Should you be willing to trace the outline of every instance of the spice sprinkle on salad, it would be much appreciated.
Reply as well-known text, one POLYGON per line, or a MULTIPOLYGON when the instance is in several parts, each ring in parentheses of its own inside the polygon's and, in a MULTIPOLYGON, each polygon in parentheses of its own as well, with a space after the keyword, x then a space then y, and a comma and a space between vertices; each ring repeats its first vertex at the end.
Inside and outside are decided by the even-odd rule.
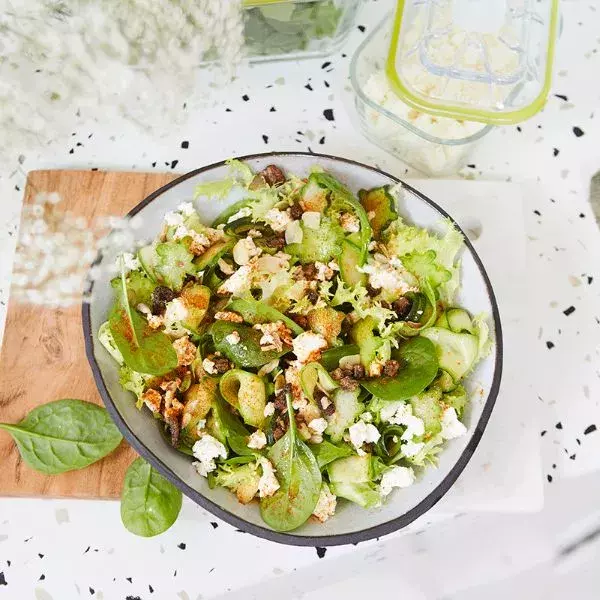
POLYGON ((168 444, 191 457, 198 476, 207 478, 208 485, 229 488, 244 505, 257 500, 265 524, 278 531, 294 530, 310 519, 324 522, 334 516, 340 499, 368 508, 380 506, 395 488, 411 487, 422 469, 433 466, 446 441, 466 434, 463 419, 470 400, 463 381, 492 347, 485 318, 454 305, 460 282, 460 252, 464 239, 448 219, 440 236, 406 223, 395 209, 399 186, 377 187, 354 194, 329 173, 315 167, 307 178, 299 178, 272 164, 256 174, 244 162, 230 160, 230 177, 197 185, 195 202, 225 200, 234 188, 243 188, 242 199, 227 207, 210 225, 203 223, 191 201, 166 214, 161 231, 152 243, 118 259, 119 276, 111 281, 116 298, 107 322, 100 327, 99 339, 120 366, 120 384, 135 395, 138 408, 151 411, 168 444))

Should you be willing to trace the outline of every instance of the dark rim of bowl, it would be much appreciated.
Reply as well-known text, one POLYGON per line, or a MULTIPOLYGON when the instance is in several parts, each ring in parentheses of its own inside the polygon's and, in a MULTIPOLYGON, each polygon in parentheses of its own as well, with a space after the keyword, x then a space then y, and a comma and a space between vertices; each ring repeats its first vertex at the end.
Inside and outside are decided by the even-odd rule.
MULTIPOLYGON (((106 386, 94 354, 89 303, 82 303, 82 317, 86 354, 99 392, 108 411, 129 444, 162 475, 198 504, 218 517, 241 530, 271 541, 290 545, 322 547, 358 543, 388 534, 405 527, 429 510, 447 493, 469 461, 478 445, 488 422, 499 391, 503 361, 503 343, 499 311, 493 290, 485 268, 468 238, 453 218, 435 203, 421 193, 399 179, 384 171, 353 160, 331 155, 303 152, 272 152, 246 155, 237 158, 241 161, 271 157, 294 156, 324 158, 361 167, 384 176, 398 183, 450 220, 463 235, 464 241, 476 264, 485 283, 487 294, 492 307, 496 352, 493 378, 491 388, 476 426, 466 447, 446 477, 418 504, 402 515, 379 525, 351 533, 321 536, 302 536, 291 533, 283 533, 251 523, 224 509, 184 482, 133 433, 113 402, 106 386)), ((226 161, 223 160, 187 173, 158 189, 129 211, 128 216, 134 215, 169 189, 191 177, 224 165, 226 161)), ((99 263, 103 257, 99 254, 94 264, 99 263)), ((89 292, 94 284, 90 284, 89 292)))

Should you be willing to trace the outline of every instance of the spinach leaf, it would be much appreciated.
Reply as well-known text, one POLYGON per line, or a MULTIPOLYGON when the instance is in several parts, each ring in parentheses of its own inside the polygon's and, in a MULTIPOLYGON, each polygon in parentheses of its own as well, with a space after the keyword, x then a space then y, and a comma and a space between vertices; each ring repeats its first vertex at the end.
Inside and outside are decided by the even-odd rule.
POLYGON ((124 525, 130 532, 143 537, 151 537, 162 533, 171 527, 178 517, 182 504, 182 493, 141 458, 137 458, 129 467, 126 474, 121 499, 121 518, 124 525))
POLYGON ((320 469, 323 469, 325 466, 339 458, 343 458, 352 454, 353 452, 349 445, 345 444, 336 445, 324 439, 321 443, 315 444, 309 444, 309 447, 316 459, 320 469))
POLYGON ((319 467, 313 454, 305 443, 298 439, 290 393, 286 395, 288 411, 290 416, 288 431, 271 449, 269 453, 269 458, 275 467, 279 475, 280 488, 273 496, 262 498, 260 504, 261 514, 263 519, 269 526, 278 531, 290 531, 302 525, 312 514, 319 498, 322 480, 319 467))
POLYGON ((250 433, 246 428, 230 411, 225 400, 218 393, 213 408, 213 412, 225 439, 233 452, 239 455, 246 456, 254 456, 257 452, 247 447, 247 443, 250 433))
POLYGON ((269 322, 282 321, 294 334, 299 335, 305 331, 300 326, 291 319, 276 309, 264 303, 250 297, 245 299, 239 298, 234 299, 228 304, 227 309, 239 313, 247 323, 253 324, 269 322))
POLYGON ((396 377, 381 377, 377 379, 361 381, 361 385, 375 396, 387 401, 405 400, 423 391, 434 379, 438 370, 438 361, 434 344, 424 337, 416 337, 406 341, 393 356, 400 361, 402 366, 396 377))
POLYGON ((258 331, 246 325, 224 321, 217 321, 211 325, 209 331, 213 338, 215 349, 219 351, 238 366, 241 367, 258 368, 271 361, 282 356, 291 350, 290 346, 285 346, 281 352, 270 350, 266 351, 261 348, 260 341, 262 334, 258 331), (226 340, 228 335, 236 331, 240 335, 240 340, 237 344, 232 344, 226 340))
POLYGON ((124 270, 122 268, 121 279, 122 289, 109 317, 109 329, 126 365, 135 371, 152 375, 162 375, 177 367, 178 362, 177 355, 168 336, 162 332, 153 330, 144 318, 131 308, 129 301, 127 286, 124 270))
POLYGON ((9 432, 14 439, 24 461, 32 468, 45 474, 57 474, 86 467, 111 453, 121 442, 122 436, 104 408, 81 400, 71 399, 64 399, 51 402, 35 408, 18 424, 0 423, 0 428, 9 432))

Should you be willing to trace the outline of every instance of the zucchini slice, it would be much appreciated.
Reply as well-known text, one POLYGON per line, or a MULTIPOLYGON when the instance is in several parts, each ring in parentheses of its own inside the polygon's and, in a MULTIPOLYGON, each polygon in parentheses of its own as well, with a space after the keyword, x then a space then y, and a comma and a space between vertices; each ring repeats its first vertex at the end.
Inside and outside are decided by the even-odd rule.
POLYGON ((343 434, 354 421, 357 416, 363 411, 364 405, 358 399, 359 391, 349 391, 338 388, 334 391, 332 399, 335 407, 335 411, 328 419, 328 425, 325 432, 330 436, 332 442, 336 443, 341 441, 343 434))
POLYGON ((235 243, 234 239, 228 239, 216 243, 207 249, 204 253, 193 260, 194 265, 197 267, 198 271, 201 271, 216 264, 220 258, 232 249, 235 243))
POLYGON ((181 299, 187 310, 187 316, 182 322, 183 326, 194 333, 199 333, 199 327, 205 316, 210 302, 211 292, 209 288, 205 286, 197 284, 193 284, 185 286, 181 293, 181 299))
POLYGON ((362 256, 360 248, 347 239, 342 242, 342 252, 339 259, 340 272, 342 279, 347 285, 352 286, 359 284, 366 285, 367 281, 367 275, 359 271, 358 267, 362 266, 362 256))
POLYGON ((440 367, 446 371, 457 381, 461 379, 471 368, 476 360, 478 355, 478 338, 468 333, 457 333, 438 327, 431 327, 421 332, 421 337, 427 338, 434 343, 440 367))
POLYGON ((449 308, 446 312, 449 329, 456 333, 461 333, 466 332, 474 335, 474 330, 471 318, 466 310, 458 308, 449 308))
POLYGON ((379 239, 381 233, 390 223, 398 218, 395 208, 395 199, 388 193, 389 186, 381 186, 383 187, 374 188, 370 190, 359 190, 359 199, 367 214, 373 213, 369 220, 373 231, 373 235, 374 239, 379 239))

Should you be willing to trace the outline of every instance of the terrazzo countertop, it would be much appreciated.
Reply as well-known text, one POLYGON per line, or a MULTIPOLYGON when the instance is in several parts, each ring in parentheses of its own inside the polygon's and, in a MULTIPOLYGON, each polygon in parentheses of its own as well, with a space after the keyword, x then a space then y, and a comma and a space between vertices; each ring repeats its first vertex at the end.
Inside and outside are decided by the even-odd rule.
MULTIPOLYGON (((39 600, 82 598, 128 599, 173 598, 193 600, 231 593, 233 597, 319 597, 319 587, 334 586, 328 597, 357 596, 366 576, 394 583, 406 598, 437 598, 546 565, 545 577, 556 574, 555 566, 590 548, 600 523, 597 500, 600 495, 600 228, 590 204, 590 180, 600 167, 600 37, 600 4, 575 0, 562 2, 563 23, 552 91, 544 111, 521 125, 497 129, 482 141, 463 177, 523 183, 531 190, 524 202, 528 257, 527 269, 538 336, 532 356, 523 356, 523 369, 529 371, 530 393, 523 401, 537 404, 546 504, 542 513, 528 516, 467 515, 437 524, 425 518, 415 528, 420 535, 396 535, 357 546, 321 549, 278 546, 237 531, 187 501, 177 524, 160 538, 146 540, 133 537, 121 527, 117 502, 0 499, 0 598, 35 598, 39 600), (498 541, 481 554, 481 531, 498 541), (356 587, 334 588, 351 573, 356 587), (436 582, 423 583, 429 568, 436 571, 436 582), (477 568, 464 569, 464 561, 476 560, 477 568), (402 565, 388 559, 402 556, 402 565)), ((74 119, 72 135, 17 158, 0 179, 3 191, 0 216, 0 322, 4 321, 25 174, 28 170, 53 168, 185 171, 232 156, 275 150, 306 150, 353 158, 406 178, 422 176, 365 140, 352 126, 347 109, 351 105, 347 77, 351 54, 392 2, 371 0, 362 8, 357 27, 342 50, 326 59, 245 67, 227 90, 211 89, 212 106, 191 115, 186 124, 161 137, 144 133, 129 122, 80 122, 74 119)), ((577 598, 594 598, 585 587, 577 598)))

